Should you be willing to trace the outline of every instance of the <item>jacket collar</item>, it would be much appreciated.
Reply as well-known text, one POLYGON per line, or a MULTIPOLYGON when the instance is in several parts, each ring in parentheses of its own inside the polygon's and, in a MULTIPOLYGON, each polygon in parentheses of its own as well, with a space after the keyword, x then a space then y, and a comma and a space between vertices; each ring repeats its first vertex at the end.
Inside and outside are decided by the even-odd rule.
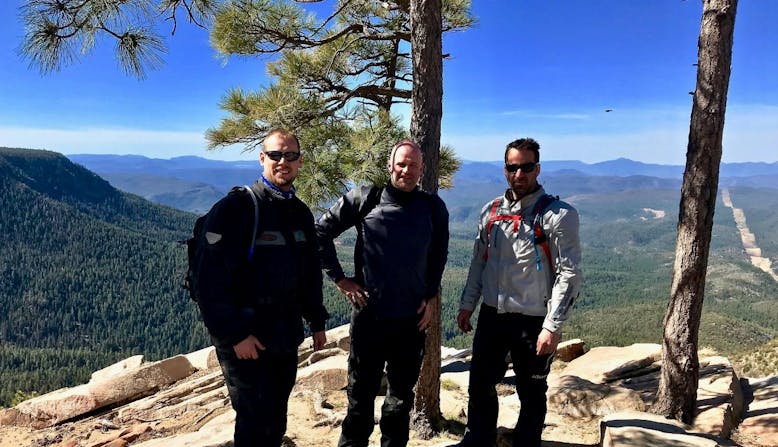
POLYGON ((505 191, 503 204, 505 208, 516 209, 521 210, 533 205, 541 196, 545 194, 544 188, 538 183, 537 189, 531 193, 523 197, 519 200, 514 199, 514 192, 509 188, 505 191))
POLYGON ((402 205, 407 203, 417 194, 419 190, 418 186, 409 192, 400 190, 393 186, 390 181, 385 188, 385 191, 388 195, 391 200, 402 205))
POLYGON ((294 186, 287 192, 283 191, 273 184, 262 175, 261 176, 257 183, 261 183, 268 192, 273 196, 280 199, 293 199, 296 195, 296 191, 294 186))

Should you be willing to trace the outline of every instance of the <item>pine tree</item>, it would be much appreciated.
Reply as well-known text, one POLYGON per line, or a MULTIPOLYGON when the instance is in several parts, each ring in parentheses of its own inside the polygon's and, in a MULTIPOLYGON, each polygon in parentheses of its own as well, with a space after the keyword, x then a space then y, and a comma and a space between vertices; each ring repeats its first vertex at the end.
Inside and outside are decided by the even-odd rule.
POLYGON ((730 73, 737 0, 704 0, 701 30, 699 40, 697 85, 694 95, 686 162, 681 195, 677 242, 670 301, 664 319, 663 358, 659 388, 653 412, 688 423, 692 422, 695 416, 699 375, 698 336, 705 289, 705 284, 722 152, 722 138, 730 73))

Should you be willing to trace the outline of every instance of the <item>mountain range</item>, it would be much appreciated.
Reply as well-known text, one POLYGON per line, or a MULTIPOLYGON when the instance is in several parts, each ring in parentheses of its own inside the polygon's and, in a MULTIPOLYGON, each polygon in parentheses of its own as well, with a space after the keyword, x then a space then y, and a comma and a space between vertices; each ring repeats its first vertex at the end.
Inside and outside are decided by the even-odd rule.
MULTIPOLYGON (((157 159, 134 155, 99 155, 81 154, 67 156, 72 161, 100 175, 119 189, 139 195, 149 200, 184 210, 202 213, 234 186, 254 183, 261 170, 258 161, 221 161, 189 156, 166 159, 157 159)), ((603 191, 663 187, 679 188, 684 166, 651 164, 621 158, 614 160, 590 164, 579 161, 542 161, 541 180, 560 195, 567 195, 568 189, 563 185, 576 185, 570 193, 592 190, 603 191)), ((442 197, 456 201, 463 195, 472 200, 484 201, 499 193, 505 183, 500 162, 464 161, 461 168, 454 176, 454 189, 440 192, 442 197), (473 197, 471 192, 476 189, 486 194, 473 197)), ((741 186, 778 188, 778 163, 722 163, 720 181, 722 186, 741 186)))
MULTIPOLYGON (((186 208, 183 198, 206 197, 205 190, 214 196, 201 209, 207 209, 229 186, 252 182, 259 173, 258 162, 215 162, 194 158, 161 161, 128 156, 90 156, 93 162, 103 160, 94 172, 54 152, 0 148, 0 397, 0 405, 10 401, 16 392, 46 391, 86 380, 90 372, 128 355, 143 354, 152 359, 194 350, 210 343, 193 305, 178 286, 187 260, 178 242, 190 233, 196 215, 156 204, 118 189, 116 178, 123 175, 129 191, 142 185, 146 193, 158 197, 167 191, 175 205, 186 208), (200 181, 200 196, 186 188, 200 181)), ((580 210, 585 288, 565 329, 565 338, 581 337, 594 346, 660 341, 663 315, 668 298, 675 244, 675 230, 680 191, 679 177, 656 177, 624 170, 631 175, 591 175, 598 167, 571 169, 571 161, 554 171, 554 162, 545 162, 542 180, 548 191, 561 196, 580 210)), ((699 343, 729 355, 748 355, 778 335, 778 284, 748 262, 731 212, 719 201, 714 221, 705 304, 699 343)), ((452 216, 449 259, 443 280, 442 321, 445 344, 458 347, 471 346, 472 338, 459 332, 454 321, 472 250, 475 218, 481 205, 505 189, 499 162, 466 162, 455 178, 455 188, 442 192, 452 216)), ((733 204, 744 212, 765 257, 778 261, 778 197, 775 182, 771 189, 729 185, 733 204)), ((342 325, 350 318, 348 305, 327 280, 324 299, 332 316, 327 327, 342 325)), ((776 175, 760 164, 758 177, 725 177, 742 182, 776 175)), ((347 238, 342 246, 345 261, 349 249, 347 238)))

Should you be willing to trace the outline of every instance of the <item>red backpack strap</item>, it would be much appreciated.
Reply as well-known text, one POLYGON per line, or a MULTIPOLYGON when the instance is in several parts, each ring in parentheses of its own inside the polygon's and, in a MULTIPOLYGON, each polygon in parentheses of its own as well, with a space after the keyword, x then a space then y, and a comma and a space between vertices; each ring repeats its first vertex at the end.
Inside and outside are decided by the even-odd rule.
POLYGON ((555 272, 547 235, 543 231, 541 220, 543 211, 552 203, 559 199, 557 197, 545 194, 537 200, 533 210, 533 241, 535 246, 536 256, 536 268, 541 271, 541 265, 539 256, 537 250, 537 246, 540 245, 543 250, 552 273, 555 272))
POLYGON ((495 222, 502 221, 513 221, 514 233, 518 235, 519 227, 519 223, 522 218, 520 215, 511 214, 505 215, 498 215, 497 211, 502 200, 502 197, 498 197, 493 202, 490 211, 486 227, 487 246, 483 256, 484 261, 488 261, 488 252, 490 245, 490 240, 491 230, 495 222))

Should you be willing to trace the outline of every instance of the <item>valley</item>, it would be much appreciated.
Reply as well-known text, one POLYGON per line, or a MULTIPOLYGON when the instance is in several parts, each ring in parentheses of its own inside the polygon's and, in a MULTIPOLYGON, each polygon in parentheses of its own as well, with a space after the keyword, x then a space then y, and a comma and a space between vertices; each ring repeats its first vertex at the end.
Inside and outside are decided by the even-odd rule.
MULTIPOLYGON (((228 165, 187 158, 166 171, 146 167, 158 163, 136 158, 132 176, 115 158, 101 161, 103 168, 123 172, 121 184, 114 176, 113 187, 97 175, 56 153, 0 148, 2 219, 0 223, 0 405, 8 405, 15 395, 46 391, 86 380, 90 372, 119 359, 139 353, 156 360, 210 344, 194 305, 178 286, 186 260, 178 241, 188 236, 196 215, 175 210, 170 205, 186 209, 196 201, 205 210, 232 185, 250 183, 258 173, 259 164, 228 165), (142 193, 169 206, 155 205, 134 194, 142 193), (113 188, 120 185, 132 195, 113 188), (187 189, 194 181, 199 189, 187 189)), ((580 211, 585 285, 565 329, 564 339, 583 338, 589 347, 661 341, 662 319, 669 295, 680 184, 676 172, 665 178, 645 175, 646 166, 614 161, 606 169, 623 175, 590 175, 570 168, 572 162, 545 167, 540 180, 548 191, 573 204, 580 211)), ((728 355, 752 371, 775 374, 778 367, 759 352, 771 352, 778 330, 778 284, 764 271, 752 265, 742 245, 741 232, 722 194, 717 203, 699 344, 728 355)), ((451 213, 449 259, 443 280, 442 322, 444 345, 469 348, 472 340, 456 328, 455 317, 471 254, 476 220, 482 205, 505 189, 499 163, 467 162, 454 179, 454 189, 440 192, 451 213)), ((722 176, 730 200, 745 215, 763 256, 778 265, 778 207, 775 189, 765 188, 762 179, 774 175, 767 167, 751 168, 759 176, 722 176)), ((327 327, 336 327, 349 321, 349 303, 325 280, 325 301, 332 316, 327 327)), ((347 270, 350 264, 353 235, 346 234, 338 248, 347 270)), ((599 167, 580 164, 576 167, 598 173, 599 167)))

